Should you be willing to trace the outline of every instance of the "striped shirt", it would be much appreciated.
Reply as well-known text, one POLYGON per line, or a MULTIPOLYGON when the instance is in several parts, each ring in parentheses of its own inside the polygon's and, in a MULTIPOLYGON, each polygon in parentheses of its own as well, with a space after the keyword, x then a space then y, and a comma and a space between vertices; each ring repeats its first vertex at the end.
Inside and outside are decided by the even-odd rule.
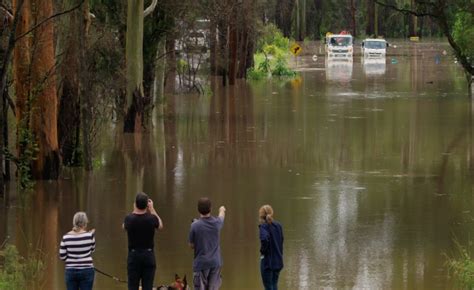
POLYGON ((66 269, 71 268, 80 269, 89 268, 93 268, 93 261, 91 255, 95 248, 95 236, 93 232, 85 232, 78 234, 69 234, 64 235, 60 244, 60 248, 59 253, 61 260, 65 261, 65 265, 66 269))

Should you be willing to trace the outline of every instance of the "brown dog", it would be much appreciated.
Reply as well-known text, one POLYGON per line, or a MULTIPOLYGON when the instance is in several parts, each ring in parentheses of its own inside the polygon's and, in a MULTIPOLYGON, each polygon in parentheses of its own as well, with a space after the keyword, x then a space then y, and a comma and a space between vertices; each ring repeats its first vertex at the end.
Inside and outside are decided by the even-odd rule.
POLYGON ((159 286, 158 288, 154 288, 154 290, 189 290, 189 288, 187 283, 186 274, 182 279, 178 276, 180 275, 175 274, 175 281, 169 286, 159 286))

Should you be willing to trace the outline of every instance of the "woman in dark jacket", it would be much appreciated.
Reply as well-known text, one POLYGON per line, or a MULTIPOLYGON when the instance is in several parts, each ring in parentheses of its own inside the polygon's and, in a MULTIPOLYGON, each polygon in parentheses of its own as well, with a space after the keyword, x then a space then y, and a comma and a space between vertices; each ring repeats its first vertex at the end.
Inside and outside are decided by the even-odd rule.
POLYGON ((278 280, 280 272, 283 267, 283 234, 282 225, 273 219, 273 208, 269 205, 263 205, 259 211, 259 218, 260 222, 259 227, 259 233, 261 245, 260 251, 261 255, 260 262, 260 266, 263 285, 265 290, 278 290, 278 280))

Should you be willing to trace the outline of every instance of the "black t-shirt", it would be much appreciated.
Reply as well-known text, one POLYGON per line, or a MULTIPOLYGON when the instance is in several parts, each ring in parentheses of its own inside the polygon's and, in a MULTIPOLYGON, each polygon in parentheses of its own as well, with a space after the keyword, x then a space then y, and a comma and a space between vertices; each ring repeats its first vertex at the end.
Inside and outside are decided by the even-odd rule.
POLYGON ((128 246, 129 250, 136 249, 153 249, 154 245, 154 237, 155 229, 159 227, 159 221, 157 217, 148 212, 144 214, 136 214, 132 213, 126 216, 124 220, 124 227, 127 232, 128 236, 128 246))

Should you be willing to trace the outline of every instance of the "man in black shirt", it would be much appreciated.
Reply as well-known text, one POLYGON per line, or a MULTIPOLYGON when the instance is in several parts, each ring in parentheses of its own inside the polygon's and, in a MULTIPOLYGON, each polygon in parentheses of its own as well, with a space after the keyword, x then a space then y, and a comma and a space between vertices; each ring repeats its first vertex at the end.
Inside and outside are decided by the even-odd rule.
POLYGON ((136 195, 133 212, 126 216, 124 220, 123 227, 127 232, 128 238, 128 258, 127 262, 128 282, 128 290, 138 290, 140 282, 143 290, 152 290, 153 283, 156 266, 154 251, 154 237, 155 229, 163 229, 163 223, 153 207, 153 202, 145 193, 141 192, 136 195))

